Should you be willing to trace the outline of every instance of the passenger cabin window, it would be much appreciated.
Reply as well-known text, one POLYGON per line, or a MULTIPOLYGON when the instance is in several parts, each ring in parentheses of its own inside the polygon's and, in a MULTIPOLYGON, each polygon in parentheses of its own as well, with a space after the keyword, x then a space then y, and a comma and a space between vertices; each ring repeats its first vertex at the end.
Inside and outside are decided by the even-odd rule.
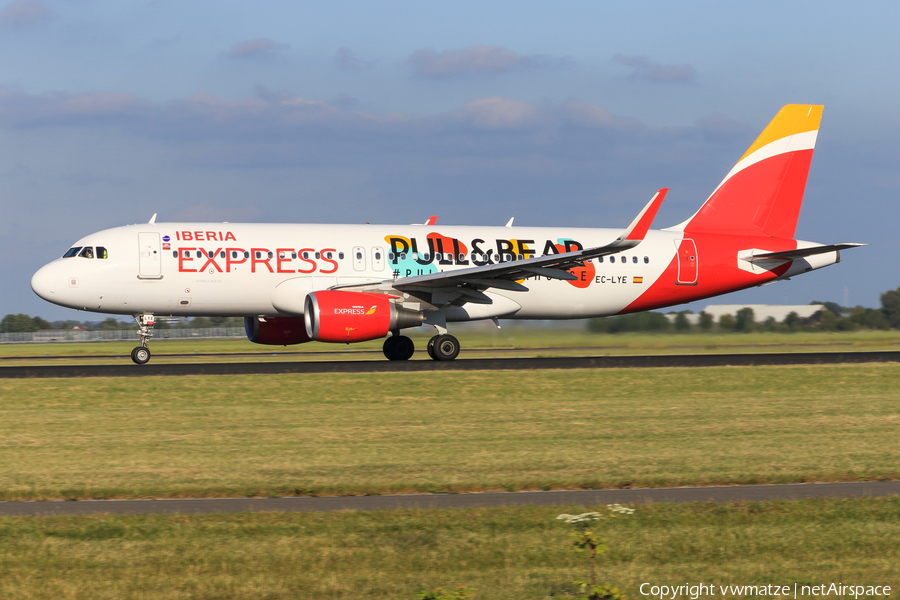
POLYGON ((273 252, 269 251, 268 253, 267 251, 267 257, 270 259, 272 259, 274 255, 273 252))
POLYGON ((325 256, 327 259, 331 259, 332 257, 332 252, 327 252, 325 255, 325 256))
POLYGON ((649 257, 645 256, 644 259, 644 263, 647 264, 649 263, 649 257))
POLYGON ((245 260, 249 258, 250 256, 250 252, 248 251, 244 251, 243 255, 245 260))
POLYGON ((343 252, 339 252, 338 257, 341 260, 345 259, 344 258, 344 254, 343 252))
POLYGON ((633 263, 636 264, 638 263, 638 258, 639 257, 635 256, 633 258, 633 263))
POLYGON ((315 256, 316 259, 320 259, 321 258, 321 254, 320 252, 316 252, 314 256, 315 256))
POLYGON ((196 257, 198 258, 202 258, 202 252, 198 250, 197 252, 196 250, 196 257))
POLYGON ((226 259, 226 253, 223 249, 220 253, 220 258, 224 259, 225 257, 226 259))
POLYGON ((96 246, 96 257, 99 259, 107 259, 108 257, 108 253, 106 248, 98 246, 97 248, 96 246))
POLYGON ((603 256, 599 256, 597 260, 599 264, 604 262, 604 258, 603 256))
POLYGON ((309 255, 309 253, 307 252, 303 252, 302 254, 302 258, 307 259, 309 255))
POLYGON ((84 247, 81 251, 78 256, 81 257, 89 259, 93 259, 94 257, 93 247, 84 247))
POLYGON ((626 263, 626 258, 627 257, 623 256, 621 258, 621 263, 626 263))
POLYGON ((178 258, 178 251, 176 250, 172 252, 173 256, 173 258, 178 258))
POLYGON ((64 254, 62 258, 68 258, 77 256, 82 247, 74 247, 72 248, 71 248, 64 254))
POLYGON ((356 258, 357 260, 361 260, 363 256, 362 252, 358 251, 356 253, 356 258))

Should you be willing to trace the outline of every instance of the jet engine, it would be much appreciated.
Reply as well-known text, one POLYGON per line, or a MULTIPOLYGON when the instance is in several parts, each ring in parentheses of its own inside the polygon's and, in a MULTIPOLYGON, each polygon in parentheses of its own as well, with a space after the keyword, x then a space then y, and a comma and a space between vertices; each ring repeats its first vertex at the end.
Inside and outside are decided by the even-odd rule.
POLYGON ((309 342, 311 338, 307 335, 303 317, 278 317, 261 319, 257 317, 245 317, 245 328, 248 339, 252 342, 267 345, 291 345, 309 342))
POLYGON ((306 297, 304 316, 306 333, 311 340, 317 341, 343 343, 364 341, 384 337, 388 332, 421 325, 424 321, 424 313, 397 306, 386 295, 335 290, 312 292, 306 297))

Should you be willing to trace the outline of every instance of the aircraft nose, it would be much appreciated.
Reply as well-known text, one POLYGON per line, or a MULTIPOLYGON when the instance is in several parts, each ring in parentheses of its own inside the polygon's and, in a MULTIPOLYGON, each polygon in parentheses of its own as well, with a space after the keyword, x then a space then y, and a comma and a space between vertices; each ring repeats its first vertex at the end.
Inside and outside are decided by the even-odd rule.
POLYGON ((47 301, 54 302, 65 282, 58 274, 58 270, 55 265, 51 263, 38 270, 33 276, 31 282, 31 286, 34 292, 40 297, 47 301))

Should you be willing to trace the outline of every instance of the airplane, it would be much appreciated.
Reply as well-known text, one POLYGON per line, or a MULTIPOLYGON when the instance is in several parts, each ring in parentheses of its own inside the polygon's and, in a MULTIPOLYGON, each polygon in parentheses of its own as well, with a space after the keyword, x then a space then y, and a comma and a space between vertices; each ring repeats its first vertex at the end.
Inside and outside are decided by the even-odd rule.
POLYGON ((436 361, 454 360, 460 352, 460 341, 448 332, 448 324, 462 321, 510 319, 571 319, 608 316, 662 308, 787 279, 840 262, 842 251, 866 244, 847 243, 826 245, 793 239, 823 109, 820 105, 785 105, 696 212, 680 224, 660 230, 649 230, 668 189, 660 189, 625 230, 564 227, 513 227, 513 218, 503 227, 436 226, 436 217, 415 225, 157 223, 155 214, 148 223, 109 229, 88 235, 34 274, 31 284, 35 294, 52 303, 81 310, 133 316, 139 325, 140 344, 131 353, 135 364, 150 361, 148 343, 157 316, 243 316, 248 340, 259 344, 288 345, 312 341, 348 343, 384 338, 383 353, 390 360, 408 360, 415 352, 414 344, 401 330, 426 325, 437 332, 427 343, 427 354, 436 361))

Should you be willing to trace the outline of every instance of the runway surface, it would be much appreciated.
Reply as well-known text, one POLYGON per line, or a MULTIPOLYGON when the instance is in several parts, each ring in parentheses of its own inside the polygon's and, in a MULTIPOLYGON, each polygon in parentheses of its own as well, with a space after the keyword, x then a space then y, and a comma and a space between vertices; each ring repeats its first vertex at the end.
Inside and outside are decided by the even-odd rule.
POLYGON ((614 356, 464 359, 448 362, 425 360, 401 361, 345 361, 208 363, 168 364, 72 365, 14 366, 0 367, 0 378, 123 377, 197 375, 228 375, 302 373, 362 373, 448 371, 630 368, 741 366, 836 364, 886 362, 900 362, 900 351, 883 352, 834 352, 648 355, 614 356))
POLYGON ((591 505, 616 503, 627 504, 707 502, 727 503, 757 501, 796 500, 815 498, 850 498, 900 495, 900 481, 714 487, 664 488, 608 490, 487 493, 335 497, 237 498, 217 499, 128 500, 57 501, 37 502, 0 502, 0 516, 29 516, 115 514, 129 515, 153 513, 168 514, 204 514, 275 511, 308 512, 323 512, 343 510, 365 510, 460 508, 543 505, 591 505))

